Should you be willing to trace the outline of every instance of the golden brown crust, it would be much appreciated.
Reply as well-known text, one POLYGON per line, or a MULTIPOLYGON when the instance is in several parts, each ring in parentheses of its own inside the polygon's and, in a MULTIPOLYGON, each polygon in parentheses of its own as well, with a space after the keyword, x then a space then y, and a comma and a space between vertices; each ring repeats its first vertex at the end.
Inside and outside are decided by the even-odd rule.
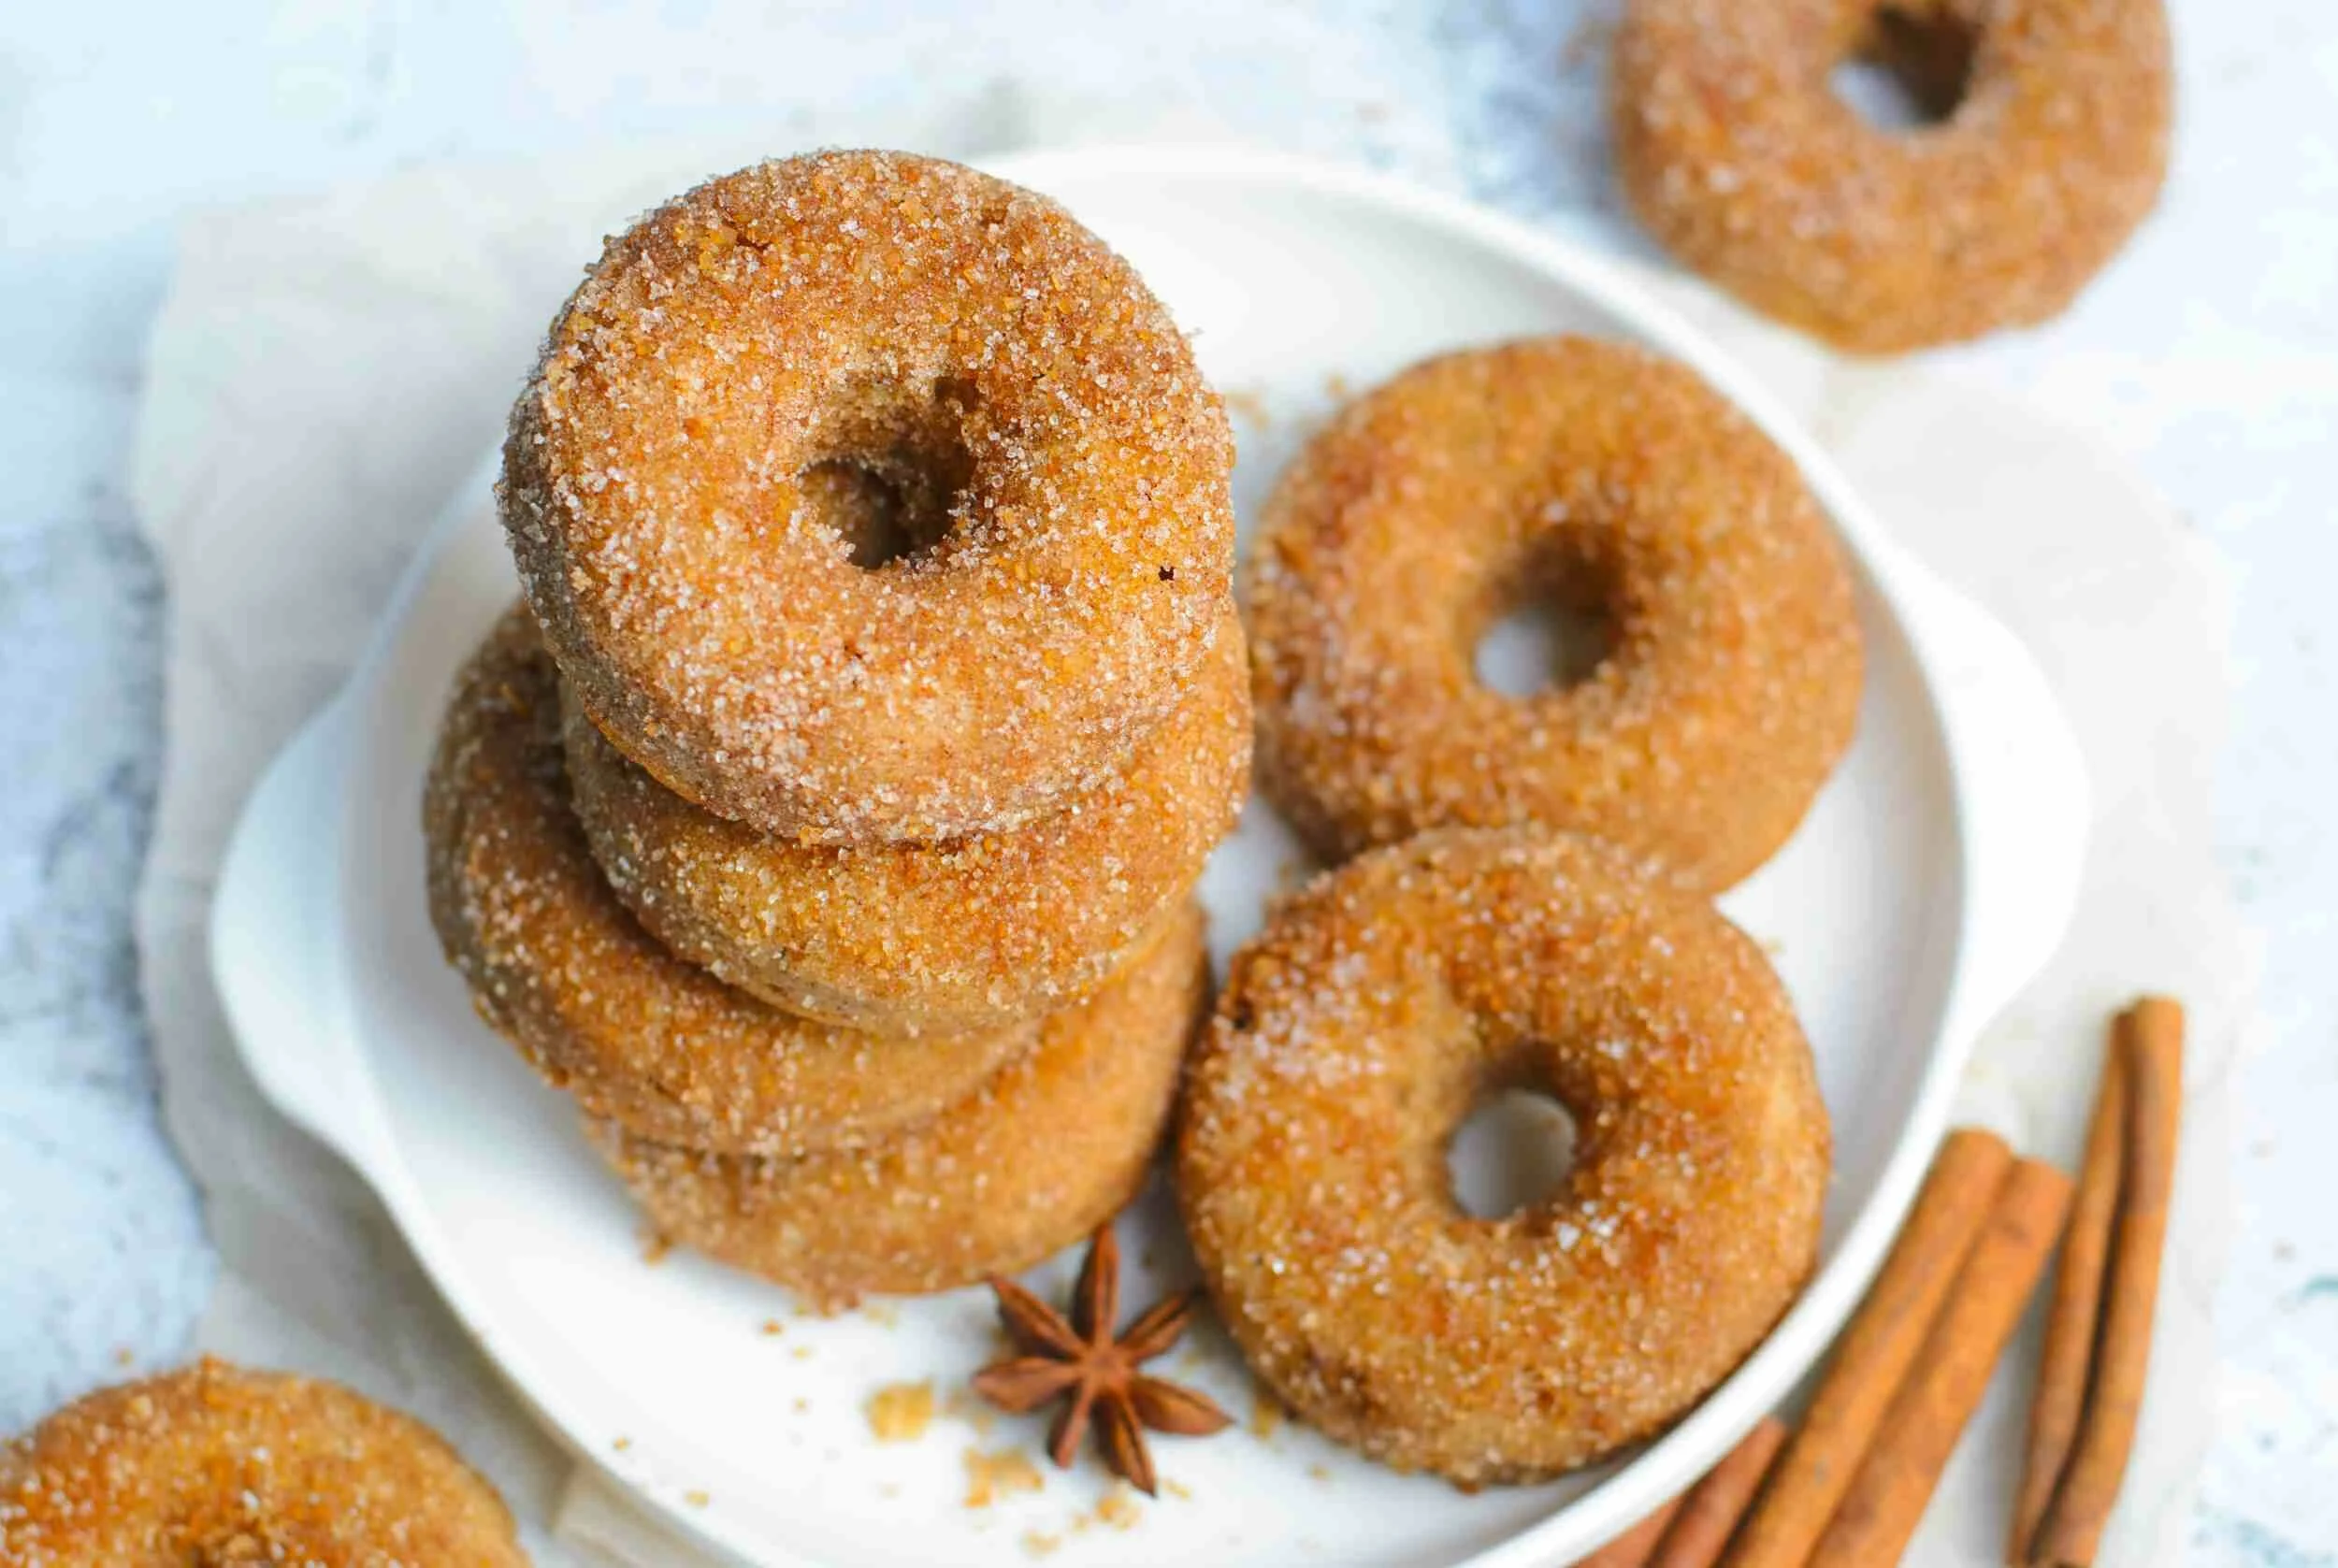
POLYGON ((1972 63, 1953 113, 1941 124, 1898 134, 1870 125, 1830 90, 1829 74, 1868 42, 1882 7, 1874 0, 1631 0, 1614 46, 1613 116, 1624 190, 1643 224, 1681 260, 1757 308, 1846 349, 1881 354, 1957 340, 2057 315, 2122 245, 2156 202, 2168 160, 2173 103, 2171 47, 2162 0, 1914 0, 1895 11, 1970 35, 1972 63))
POLYGON ((810 842, 944 838, 1015 826, 1102 782, 1176 700, 1220 624, 1233 561, 1230 427, 1175 324, 1126 264, 1051 201, 970 169, 902 153, 828 152, 765 164, 695 188, 616 237, 554 324, 537 374, 517 404, 505 453, 502 516, 531 601, 578 698, 611 740, 672 789, 721 814, 810 842), (804 475, 842 462, 947 496, 953 525, 931 548, 874 570, 856 566, 822 499, 801 505, 804 475))
POLYGON ((937 844, 797 845, 704 812, 662 786, 611 746, 572 701, 567 714, 567 750, 578 813, 611 884, 645 927, 677 953, 772 1004, 828 1022, 888 1033, 993 1029, 1033 1018, 1091 994, 1133 953, 1197 878, 1211 850, 1232 827, 1248 789, 1251 726, 1247 655, 1238 622, 1229 612, 1213 651, 1180 706, 1139 745, 1126 770, 1064 808, 1018 828, 937 844))
POLYGON ((859 1152, 816 1155, 795 1160, 720 1158, 663 1147, 595 1127, 595 1140, 667 1238, 786 1286, 823 1307, 847 1304, 864 1295, 927 1293, 1019 1270, 1082 1238, 1124 1205, 1142 1184, 1171 1107, 1185 1050, 1208 991, 1204 916, 1189 900, 1153 945, 1090 1000, 1046 1019, 1040 1047, 930 1121, 859 1152))
POLYGON ((1378 1460, 1473 1483, 1539 1478, 1589 1462, 1676 1419, 1729 1373, 1781 1316, 1813 1265, 1831 1154, 1810 1052, 1784 992, 1756 946, 1709 906, 1592 840, 1523 831, 1454 831, 1372 853, 1319 880, 1275 912, 1263 934, 1242 950, 1191 1065, 1176 1164, 1177 1194, 1206 1283, 1248 1363, 1301 1417, 1378 1460), (1446 1143, 1485 1088, 1503 1082, 1542 1087, 1568 1107, 1579 1128, 1575 1168, 1550 1200, 1498 1220, 1468 1217, 1454 1203, 1445 1162, 1446 1143))
POLYGON ((1848 568, 1792 461, 1686 368, 1630 346, 1562 336, 1450 354, 1418 365, 1345 410, 1302 453, 1273 492, 1248 573, 1262 787, 1320 851, 1334 858, 1436 827, 1536 825, 1590 832, 1667 862, 1691 885, 1718 890, 1752 872, 1790 836, 1853 735, 1863 669, 1848 568), (1614 627, 1615 649, 1585 680, 1520 698, 1483 686, 1473 668, 1479 637, 1539 580, 1595 597, 1614 627))
POLYGON ((637 924, 601 877, 570 803, 560 733, 558 676, 526 606, 514 606, 457 679, 425 790, 429 904, 440 939, 486 1022, 590 1113, 665 1142, 729 1152, 787 1152, 862 1142, 939 1111, 1038 1040, 1036 1026, 889 1041, 795 1017, 745 996, 669 953, 637 924))
POLYGON ((0 1451, 0 1561, 17 1568, 184 1568, 184 1564, 297 1563, 318 1568, 391 1568, 397 1564, 523 1568, 527 1561, 500 1497, 445 1442, 423 1424, 328 1382, 239 1370, 207 1359, 177 1373, 99 1391, 60 1411, 0 1451))

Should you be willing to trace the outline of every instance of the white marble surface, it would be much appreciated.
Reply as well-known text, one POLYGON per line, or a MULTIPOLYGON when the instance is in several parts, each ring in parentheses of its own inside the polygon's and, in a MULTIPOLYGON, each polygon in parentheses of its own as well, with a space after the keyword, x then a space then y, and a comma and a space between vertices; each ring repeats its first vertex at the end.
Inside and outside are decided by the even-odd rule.
MULTIPOLYGON (((0 516, 0 705, 17 741, 0 814, 0 1430, 130 1364, 171 1359, 209 1275, 193 1201, 155 1128, 124 917, 155 776, 157 583, 126 516, 122 485, 143 334, 168 267, 170 219, 190 205, 312 185, 428 158, 549 151, 632 136, 769 125, 780 149, 794 112, 879 115, 927 82, 1038 71, 1105 99, 1145 95, 1261 141, 1374 162, 1641 251, 1616 211, 1600 146, 1598 3, 1333 6, 1239 0, 1089 7, 1075 36, 1047 36, 1042 5, 993 7, 985 18, 877 0, 827 17, 746 4, 218 0, 208 6, 10 7, 0 17, 0 462, 14 480, 0 516)), ((2174 497, 2227 565, 2234 601, 2235 726, 2225 741, 2220 818, 2227 866, 2264 943, 2264 1029, 2240 1083, 2242 1218, 2221 1302, 2222 1419, 2199 1508, 2196 1560, 2277 1567, 2338 1562, 2338 995, 2325 975, 2338 880, 2338 732, 2330 726, 2334 655, 2321 608, 2338 554, 2326 503, 2338 476, 2338 11, 2302 0, 2176 0, 2184 106, 2176 171, 2159 217, 2075 311, 2043 331, 1941 356, 1944 365, 2091 429, 2174 497)))

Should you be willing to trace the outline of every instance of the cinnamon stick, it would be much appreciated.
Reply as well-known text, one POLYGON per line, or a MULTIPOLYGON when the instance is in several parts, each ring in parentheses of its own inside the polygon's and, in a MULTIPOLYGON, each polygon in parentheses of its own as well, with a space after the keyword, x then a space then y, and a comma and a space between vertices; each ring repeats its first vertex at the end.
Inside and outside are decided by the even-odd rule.
POLYGON ((1993 1203, 1986 1224, 1958 1274, 1949 1302, 1927 1338, 1918 1359, 1876 1431, 1875 1438, 1809 1561, 1809 1568, 1867 1568, 1898 1561, 2028 1300, 2062 1227, 2072 1193, 2070 1178, 2049 1165, 2027 1159, 2016 1162, 1993 1203))
POLYGON ((2026 1455, 2007 1550, 2008 1568, 2028 1568, 2031 1548, 2062 1474, 2085 1409, 2126 1151, 2127 1074, 2120 1042, 2125 1024, 2114 1021, 2106 1051, 2048 1316, 2036 1387, 2028 1418, 2026 1455))
POLYGON ((1655 1547, 1684 1505, 1685 1497, 1675 1497, 1596 1552, 1578 1561, 1574 1568, 1643 1568, 1655 1547))
POLYGON ((1649 1568, 1713 1568, 1784 1441, 1787 1428, 1775 1417, 1765 1417, 1685 1495, 1683 1504, 1649 1562, 1649 1568))
POLYGON ((1948 1136, 1902 1231, 1862 1305, 1849 1323, 1800 1429, 1786 1446, 1725 1559, 1728 1568, 1802 1568, 1849 1485, 1889 1403, 1920 1349, 2013 1162, 2008 1145, 1994 1134, 1968 1128, 1948 1136))
POLYGON ((2181 1006, 2170 999, 2147 996, 2121 1015, 2119 1039, 2127 1086, 2126 1155, 2100 1320, 2084 1414, 2078 1433, 2033 1547, 2032 1561, 2057 1568, 2087 1568, 2094 1562, 2129 1460, 2143 1403, 2180 1130, 2184 1017, 2181 1006))

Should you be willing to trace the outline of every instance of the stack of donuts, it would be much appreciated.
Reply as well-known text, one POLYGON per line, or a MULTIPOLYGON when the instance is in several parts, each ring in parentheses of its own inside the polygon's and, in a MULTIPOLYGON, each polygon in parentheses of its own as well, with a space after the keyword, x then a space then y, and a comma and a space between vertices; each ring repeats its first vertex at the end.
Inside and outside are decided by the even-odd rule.
POLYGON ((616 237, 556 319, 511 424, 499 505, 525 592, 457 678, 425 797, 433 921, 484 1019, 582 1106, 595 1140, 663 1234, 823 1302, 945 1288, 1045 1258, 1109 1216, 1133 1193, 1160 1138, 1206 982, 1202 927, 1191 887, 1247 794, 1251 734, 1246 650, 1232 599, 1231 433, 1177 327, 1126 264, 1051 201, 969 169, 899 153, 830 152, 766 164, 693 189, 616 237))

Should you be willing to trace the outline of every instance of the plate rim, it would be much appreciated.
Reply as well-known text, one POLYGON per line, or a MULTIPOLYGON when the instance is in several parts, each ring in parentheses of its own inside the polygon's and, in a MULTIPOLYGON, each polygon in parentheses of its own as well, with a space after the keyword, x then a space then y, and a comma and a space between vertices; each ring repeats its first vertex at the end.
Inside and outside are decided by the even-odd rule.
MULTIPOLYGON (((1367 170, 1300 156, 1234 148, 1147 144, 1033 151, 974 163, 1044 192, 1059 181, 1162 178, 1270 183, 1358 204, 1468 239, 1559 282, 1695 370, 1787 452, 1908 641, 1942 744, 1955 821, 1957 918, 1942 924, 1950 947, 1934 1036, 1896 1144, 1823 1267, 1748 1359, 1689 1413, 1593 1488, 1453 1568, 1517 1568, 1590 1547, 1620 1532, 1703 1471, 1815 1366, 1880 1266, 1947 1124, 1962 1072, 1983 1025, 2049 954, 2062 921, 2040 921, 2035 948, 1999 977, 1995 997, 1974 976, 1981 859, 1994 842, 1975 820, 1975 715, 1955 711, 1944 647, 1960 617, 1995 629, 2017 661, 2028 657, 1992 618, 1939 581, 1886 535, 1835 462, 1750 372, 1612 260, 1581 244, 1463 199, 1367 170)), ((356 749, 354 725, 381 684, 401 633, 453 533, 471 518, 498 465, 499 444, 456 492, 415 552, 343 684, 264 770, 229 840, 212 913, 212 971, 242 1055, 275 1107, 340 1153, 377 1192, 441 1297, 541 1425, 574 1454, 686 1537, 739 1561, 811 1566, 811 1559, 727 1528, 727 1516, 689 1509, 682 1498, 613 1466, 578 1435, 593 1426, 531 1372, 530 1357, 498 1342, 403 1160, 382 1137, 380 1096, 348 1012, 347 943, 339 927, 346 813, 307 818, 309 830, 256 809, 274 789, 328 791, 356 749), (283 1059, 282 1032, 253 993, 250 959, 268 862, 304 853, 331 894, 303 903, 331 911, 332 928, 308 945, 306 1011, 340 1060, 308 1063, 309 1083, 283 1059), (339 1072, 333 1092, 318 1095, 314 1076, 339 1072)), ((2041 770, 2074 765, 2071 756, 2034 761, 2041 770)))

